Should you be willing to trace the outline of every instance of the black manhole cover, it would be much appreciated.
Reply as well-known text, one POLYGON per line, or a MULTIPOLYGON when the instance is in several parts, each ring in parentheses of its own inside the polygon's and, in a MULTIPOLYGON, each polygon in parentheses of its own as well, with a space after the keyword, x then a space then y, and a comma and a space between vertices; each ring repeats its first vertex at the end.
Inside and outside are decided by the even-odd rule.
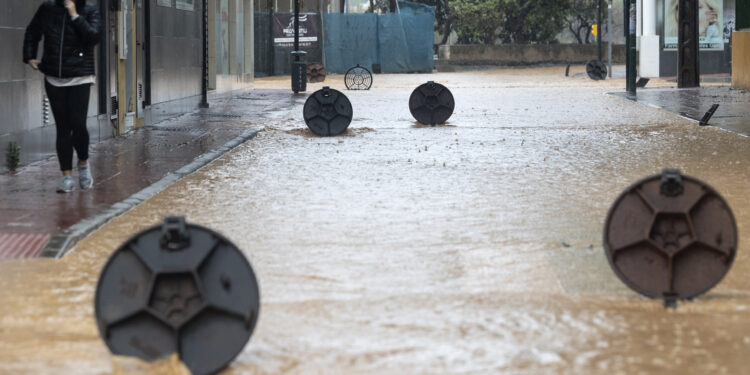
POLYGON ((688 299, 700 295, 718 284, 731 267, 737 250, 738 238, 736 221, 726 201, 712 188, 699 180, 686 176, 675 170, 665 170, 663 174, 649 177, 632 185, 619 196, 609 212, 604 229, 604 247, 611 266, 619 278, 632 289, 648 297, 670 299, 688 299))
POLYGON ((345 77, 345 85, 348 90, 370 90, 373 81, 371 72, 358 64, 351 68, 346 72, 345 77))
POLYGON ((453 96, 449 89, 441 84, 430 81, 417 87, 410 96, 409 102, 409 106, 412 116, 419 122, 426 125, 444 124, 452 115, 455 105, 453 96))
POLYGON ((353 117, 353 111, 351 103, 345 95, 339 91, 328 87, 324 87, 310 95, 306 101, 303 108, 303 117, 309 129, 314 133, 321 136, 335 136, 341 134, 347 129, 351 122, 353 117))
POLYGON ((95 298, 95 312, 99 330, 108 347, 114 354, 133 356, 152 362, 176 352, 193 374, 213 373, 227 366, 240 352, 249 340, 257 321, 260 303, 258 286, 251 266, 238 248, 223 236, 207 228, 187 223, 180 217, 165 218, 163 225, 150 228, 132 237, 113 253, 100 275, 95 298))
POLYGON ((589 77, 593 80, 605 80, 607 77, 607 73, 608 73, 606 64, 600 61, 596 60, 590 60, 586 65, 586 71, 589 77))

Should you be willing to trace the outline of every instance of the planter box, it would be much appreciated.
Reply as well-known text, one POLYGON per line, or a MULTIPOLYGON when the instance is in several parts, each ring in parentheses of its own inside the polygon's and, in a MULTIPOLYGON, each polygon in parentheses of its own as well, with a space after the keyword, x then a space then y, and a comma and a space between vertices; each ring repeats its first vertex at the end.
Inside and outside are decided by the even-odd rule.
MULTIPOLYGON (((519 44, 508 44, 506 45, 445 45, 439 47, 439 62, 454 65, 491 65, 506 66, 550 64, 584 63, 597 58, 597 44, 586 45, 576 44, 523 45, 519 44)), ((613 63, 625 63, 625 45, 613 45, 613 63)), ((607 44, 604 44, 604 60, 607 60, 607 44)))
POLYGON ((738 32, 734 32, 732 38, 732 49, 733 53, 732 66, 732 87, 750 90, 750 31, 740 31, 738 32))

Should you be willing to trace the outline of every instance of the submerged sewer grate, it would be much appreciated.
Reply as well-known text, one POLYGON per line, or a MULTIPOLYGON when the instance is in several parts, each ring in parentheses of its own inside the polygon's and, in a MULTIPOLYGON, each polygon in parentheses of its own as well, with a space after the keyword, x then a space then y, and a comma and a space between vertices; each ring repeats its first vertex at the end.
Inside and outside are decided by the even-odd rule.
POLYGON ((210 118, 240 118, 243 116, 240 114, 226 113, 204 112, 200 112, 196 113, 194 113, 191 115, 197 117, 210 118))
POLYGON ((152 130, 156 131, 175 132, 184 132, 191 133, 204 132, 207 130, 206 129, 191 127, 152 127, 152 130))

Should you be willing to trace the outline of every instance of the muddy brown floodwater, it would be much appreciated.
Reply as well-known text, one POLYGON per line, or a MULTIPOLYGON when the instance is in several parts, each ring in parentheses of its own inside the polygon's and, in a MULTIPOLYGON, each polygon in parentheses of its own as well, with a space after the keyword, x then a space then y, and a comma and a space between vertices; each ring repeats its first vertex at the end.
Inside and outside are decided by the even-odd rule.
MULTIPOLYGON (((265 132, 98 230, 61 261, 43 259, 0 262, 0 373, 69 373, 73 374, 184 373, 175 358, 152 365, 111 355, 99 337, 93 315, 93 293, 100 269, 113 250, 135 232, 161 222, 163 215, 186 215, 189 220, 222 232, 244 250, 259 278, 262 306, 257 328, 248 346, 226 370, 226 374, 657 374, 745 374, 750 363, 750 193, 750 140, 739 135, 689 122, 669 113, 606 95, 624 88, 624 80, 600 82, 564 77, 562 68, 419 75, 377 75, 371 91, 346 92, 354 107, 354 123, 342 138, 318 138, 307 130, 301 118, 302 94, 291 111, 277 111, 255 121, 265 132), (601 242, 605 214, 619 193, 633 182, 664 168, 677 168, 712 185, 729 202, 739 223, 740 245, 734 266, 720 285, 694 301, 680 303, 678 310, 664 310, 662 302, 642 298, 622 285, 610 269, 601 242), (422 127, 414 123, 406 104, 413 87, 430 79, 452 88, 457 110, 446 126, 422 127)), ((257 87, 287 89, 287 79, 258 80, 257 87)), ((343 89, 342 77, 328 76, 333 87, 343 89)))

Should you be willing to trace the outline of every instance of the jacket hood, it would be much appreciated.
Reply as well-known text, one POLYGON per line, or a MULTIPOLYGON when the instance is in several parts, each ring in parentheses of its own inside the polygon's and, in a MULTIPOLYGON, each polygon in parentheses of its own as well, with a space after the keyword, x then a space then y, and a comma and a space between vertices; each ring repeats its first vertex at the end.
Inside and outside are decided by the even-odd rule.
MULTIPOLYGON (((80 9, 80 8, 86 4, 86 0, 74 0, 76 4, 76 7, 80 9)), ((60 5, 63 5, 65 0, 55 0, 55 4, 56 3, 60 5)))

